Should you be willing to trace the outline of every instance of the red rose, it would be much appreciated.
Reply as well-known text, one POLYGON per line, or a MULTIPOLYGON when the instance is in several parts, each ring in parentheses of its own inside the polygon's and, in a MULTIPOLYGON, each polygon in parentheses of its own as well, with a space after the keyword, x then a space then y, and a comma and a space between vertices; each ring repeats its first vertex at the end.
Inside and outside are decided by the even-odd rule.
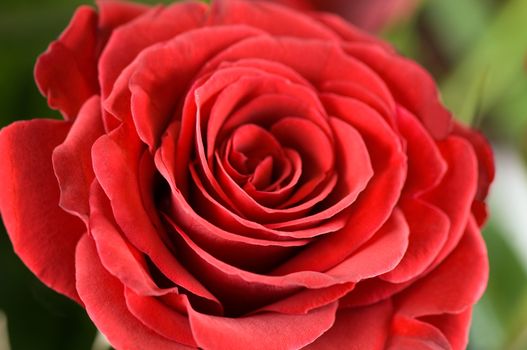
POLYGON ((420 0, 271 0, 274 2, 279 3, 302 10, 315 10, 332 12, 342 16, 361 28, 371 31, 377 31, 386 26, 392 25, 400 21, 405 19, 411 15, 422 1, 420 0))
POLYGON ((176 349, 193 346, 205 349, 328 349, 426 348, 461 349, 466 345, 472 307, 484 290, 488 271, 486 251, 479 229, 486 216, 483 202, 493 175, 492 155, 483 137, 454 123, 439 101, 432 78, 414 63, 397 55, 390 47, 329 14, 310 17, 276 5, 226 0, 209 5, 192 2, 153 7, 101 0, 98 11, 81 6, 65 33, 36 62, 36 79, 50 106, 61 111, 65 121, 35 120, 16 123, 0 131, 0 210, 17 254, 44 283, 83 305, 96 325, 117 349, 176 349))

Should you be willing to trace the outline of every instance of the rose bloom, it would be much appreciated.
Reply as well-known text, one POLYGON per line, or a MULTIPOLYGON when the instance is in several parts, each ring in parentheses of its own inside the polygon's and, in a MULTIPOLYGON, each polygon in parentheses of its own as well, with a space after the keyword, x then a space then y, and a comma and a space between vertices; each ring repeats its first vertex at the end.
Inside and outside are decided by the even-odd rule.
POLYGON ((397 55, 389 45, 326 13, 306 15, 275 4, 225 0, 208 5, 193 1, 153 7, 122 2, 100 1, 97 10, 80 6, 66 30, 38 60, 35 71, 37 83, 51 107, 60 110, 65 120, 40 119, 15 123, 0 132, 0 209, 16 253, 43 282, 82 305, 96 326, 117 349, 458 349, 466 347, 472 307, 484 291, 488 274, 487 253, 479 230, 486 217, 484 199, 493 176, 492 152, 480 135, 456 123, 440 102, 433 80, 420 66, 397 55))
POLYGON ((341 16, 347 19, 359 27, 372 32, 378 31, 387 26, 393 25, 408 18, 416 9, 423 0, 271 0, 274 2, 283 4, 300 10, 309 11, 315 10, 332 12, 341 16))

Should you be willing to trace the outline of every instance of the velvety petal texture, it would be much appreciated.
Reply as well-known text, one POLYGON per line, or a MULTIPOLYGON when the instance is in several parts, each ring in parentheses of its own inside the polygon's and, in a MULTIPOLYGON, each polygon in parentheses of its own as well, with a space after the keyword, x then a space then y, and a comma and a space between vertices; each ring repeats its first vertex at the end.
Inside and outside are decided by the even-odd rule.
POLYGON ((75 248, 78 241, 86 230, 81 220, 62 210, 59 205, 60 189, 54 173, 51 158, 53 150, 64 141, 71 127, 67 121, 39 120, 17 122, 1 130, 0 135, 0 176, 2 183, 0 190, 0 206, 2 217, 15 251, 24 262, 44 283, 79 302, 78 294, 75 287, 75 248))
POLYGON ((100 0, 96 8, 80 7, 66 30, 37 61, 35 77, 51 108, 61 110, 65 121, 39 120, 19 122, 0 130, 0 211, 16 253, 42 282, 82 304, 97 327, 116 349, 457 349, 466 347, 472 307, 485 290, 488 271, 487 253, 479 230, 487 217, 485 198, 494 175, 492 153, 483 136, 456 123, 441 103, 432 77, 418 65, 397 55, 389 45, 338 18, 327 14, 305 14, 270 2, 242 0, 216 0, 209 4, 187 1, 153 7, 114 0, 100 0))

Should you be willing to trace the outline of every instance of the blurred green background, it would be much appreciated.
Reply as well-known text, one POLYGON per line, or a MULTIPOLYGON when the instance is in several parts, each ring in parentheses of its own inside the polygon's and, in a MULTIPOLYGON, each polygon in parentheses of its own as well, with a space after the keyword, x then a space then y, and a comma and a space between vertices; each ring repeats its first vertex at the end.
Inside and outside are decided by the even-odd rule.
MULTIPOLYGON (((496 149, 497 179, 490 197, 492 216, 484 232, 488 247, 491 267, 489 284, 486 294, 475 309, 469 348, 474 350, 527 349, 527 173, 524 165, 527 154, 527 0, 425 0, 414 15, 406 21, 384 31, 382 35, 396 46, 401 53, 418 61, 430 71, 439 84, 444 101, 460 120, 482 130, 490 139, 496 149)), ((29 272, 15 255, 4 229, 0 229, 0 350, 7 350, 6 338, 13 350, 52 349, 92 349, 97 332, 82 309, 74 303, 46 288, 29 272), (5 318, 8 325, 6 335, 5 318)), ((0 0, 0 128, 16 120, 43 117, 59 117, 57 113, 50 110, 38 92, 33 80, 33 66, 36 58, 65 27, 77 6, 92 1, 72 0, 0 0)))

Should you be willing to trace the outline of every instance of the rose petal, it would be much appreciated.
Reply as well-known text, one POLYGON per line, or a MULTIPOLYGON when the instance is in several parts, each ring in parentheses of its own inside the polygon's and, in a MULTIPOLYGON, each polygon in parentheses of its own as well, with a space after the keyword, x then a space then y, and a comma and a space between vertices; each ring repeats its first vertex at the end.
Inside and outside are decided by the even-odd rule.
POLYGON ((467 224, 473 201, 477 188, 478 175, 477 174, 477 160, 473 149, 467 141, 457 136, 450 136, 440 143, 439 147, 444 159, 448 165, 448 169, 439 185, 432 191, 422 196, 422 199, 432 204, 440 209, 449 217, 451 226, 448 239, 437 258, 435 262, 440 262, 454 249, 461 238, 467 224))
POLYGON ((357 350, 367 349, 376 350, 383 350, 389 335, 389 327, 392 315, 392 305, 390 301, 385 301, 368 307, 360 308, 346 308, 338 310, 335 322, 331 329, 330 329, 313 343, 305 348, 307 350, 342 349, 357 350))
POLYGON ((123 126, 113 131, 111 135, 99 138, 95 143, 92 149, 92 155, 94 170, 96 177, 110 200, 116 221, 129 241, 138 249, 148 255, 153 262, 169 279, 198 296, 217 304, 216 299, 182 266, 169 248, 169 242, 163 239, 163 229, 153 225, 142 200, 137 171, 139 165, 141 148, 138 138, 123 126))
POLYGON ((333 325, 338 303, 334 303, 311 311, 306 314, 300 315, 290 315, 268 312, 255 315, 233 318, 211 316, 194 312, 189 313, 191 327, 197 343, 202 348, 214 350, 249 349, 261 350, 274 349, 297 349, 302 348, 316 339, 333 325))
POLYGON ((451 348, 449 342, 439 329, 428 323, 419 320, 401 316, 395 316, 392 325, 392 332, 388 347, 386 348, 393 350, 405 349, 426 350, 450 350, 451 348))
POLYGON ((123 285, 143 295, 161 295, 173 292, 177 288, 159 288, 153 280, 144 258, 140 252, 125 239, 112 219, 112 214, 110 204, 102 189, 95 180, 91 187, 90 200, 90 233, 95 243, 102 264, 109 273, 118 278, 123 285))
POLYGON ((99 16, 99 26, 105 41, 109 38, 112 30, 119 27, 124 24, 147 12, 150 8, 149 6, 142 4, 122 1, 120 0, 96 0, 99 16))
MULTIPOLYGON (((332 167, 333 157, 329 156, 332 152, 332 146, 325 133, 313 123, 305 119, 286 117, 277 122, 271 129, 271 134, 262 128, 251 124, 240 126, 233 135, 233 147, 245 152, 249 158, 258 157, 258 153, 263 152, 269 153, 272 151, 276 157, 282 156, 281 151, 283 146, 297 150, 303 158, 302 164, 307 164, 303 174, 309 180, 315 179, 316 183, 308 182, 302 185, 298 185, 292 198, 296 198, 296 194, 304 190, 306 185, 310 185, 311 190, 315 189, 326 178, 332 167), (300 138, 292 136, 291 127, 302 134, 310 137, 312 144, 308 144, 300 138), (318 147, 312 147, 316 143, 318 147)), ((208 172, 209 182, 214 183, 218 180, 223 184, 222 188, 233 201, 237 203, 236 207, 249 218, 261 223, 274 222, 281 222, 299 218, 305 215, 309 209, 317 203, 323 200, 332 189, 336 181, 328 181, 327 191, 324 187, 303 202, 298 203, 286 201, 285 207, 269 208, 261 205, 238 185, 226 172, 221 163, 218 163, 219 170, 216 176, 208 172)), ((307 216, 305 220, 309 220, 312 216, 307 216)), ((327 217, 333 216, 329 213, 327 217)))
POLYGON ((243 270, 219 260, 205 251, 188 237, 186 233, 175 225, 174 239, 180 253, 181 259, 192 272, 194 276, 199 276, 200 280, 216 295, 225 307, 228 315, 240 315, 281 299, 294 292, 298 292, 304 287, 310 289, 319 289, 350 281, 326 274, 310 271, 303 271, 281 276, 272 276, 243 270), (244 304, 239 302, 240 298, 244 300, 244 304))
MULTIPOLYGON (((156 156, 156 166, 158 170, 170 185, 172 196, 171 217, 178 222, 189 222, 189 218, 197 215, 199 220, 205 219, 210 215, 217 217, 213 224, 224 230, 240 236, 241 240, 244 236, 262 240, 279 241, 302 239, 308 238, 338 230, 345 224, 345 216, 336 218, 314 228, 309 228, 291 232, 275 230, 270 229, 260 224, 242 218, 238 216, 230 216, 222 214, 227 208, 206 193, 199 191, 194 196, 193 201, 203 201, 212 205, 207 207, 201 206, 201 209, 205 210, 201 213, 196 213, 196 208, 191 208, 184 195, 188 190, 178 182, 176 183, 175 177, 186 171, 176 171, 180 168, 174 165, 174 161, 180 153, 180 147, 177 150, 173 140, 178 138, 174 133, 178 129, 176 124, 172 124, 164 138, 162 146, 156 156), (195 198, 199 196, 207 196, 206 199, 195 198)), ((203 187, 198 181, 197 185, 203 187)))
MULTIPOLYGON (((256 124, 268 129, 275 122, 281 118, 293 115, 301 115, 311 119, 323 130, 330 134, 326 119, 322 113, 323 108, 311 87, 298 84, 292 84, 288 77, 290 72, 286 71, 287 76, 283 77, 253 69, 245 68, 229 68, 213 75, 204 83, 196 89, 192 98, 186 98, 183 114, 190 123, 184 123, 183 134, 187 133, 192 135, 190 127, 195 127, 196 141, 198 148, 198 156, 205 181, 203 182, 214 196, 226 204, 234 211, 240 212, 247 204, 236 206, 218 183, 212 173, 212 154, 216 140, 222 140, 241 126, 247 124, 256 124), (217 92, 219 97, 209 103, 209 99, 217 92), (207 139, 207 148, 209 153, 205 153, 204 139, 207 139), (197 114, 195 125, 190 124, 197 114), (202 130, 207 129, 207 135, 202 135, 202 130), (241 104, 237 110, 233 110, 236 106, 241 104), (212 107, 206 107, 212 102, 212 107), (222 91, 221 86, 226 86, 222 91)), ((179 145, 180 149, 189 149, 188 145, 179 145)), ((257 206, 253 210, 267 211, 257 206)), ((180 165, 187 158, 181 157, 180 165)), ((184 143, 191 140, 183 138, 184 143)), ((178 179, 183 180, 181 174, 178 179)))
POLYGON ((81 220, 67 213, 59 207, 59 187, 53 171, 51 157, 53 149, 65 139, 71 125, 70 123, 51 120, 35 120, 14 123, 0 131, 0 178, 2 182, 0 189, 0 210, 6 228, 17 254, 35 275, 51 288, 75 300, 80 302, 75 287, 74 256, 76 244, 86 229, 81 220))
POLYGON ((267 127, 273 123, 280 116, 301 116, 309 118, 327 130, 324 119, 316 116, 323 113, 323 109, 309 83, 289 67, 274 62, 256 59, 243 59, 232 63, 221 63, 217 69, 205 75, 196 82, 187 97, 186 103, 196 104, 201 111, 209 101, 213 104, 210 108, 210 115, 201 114, 201 121, 208 126, 203 126, 203 130, 207 130, 206 136, 207 144, 207 157, 210 158, 215 148, 219 132, 229 135, 237 126, 248 123, 252 123, 267 127), (268 99, 264 105, 255 102, 260 99, 268 99), (266 113, 265 117, 257 118, 262 113, 266 113), (281 102, 287 98, 289 103, 281 102), (266 106, 266 112, 261 111, 266 106), (279 111, 279 116, 273 115, 279 111), (312 110, 319 110, 315 114, 312 110))
POLYGON ((77 215, 87 224, 89 213, 89 190, 94 177, 91 159, 91 147, 96 139, 103 134, 104 131, 101 118, 100 99, 97 95, 87 101, 82 107, 76 120, 63 143, 54 149, 52 157, 55 174, 59 183, 61 195, 60 202, 60 206, 65 210, 73 215, 77 215))
POLYGON ((77 289, 89 315, 98 328, 108 339, 115 348, 135 350, 146 349, 188 349, 188 347, 176 343, 159 335, 146 327, 130 313, 125 302, 123 285, 114 277, 107 272, 101 264, 93 240, 86 233, 79 242, 76 252, 76 281, 77 289))
MULTIPOLYGON (((155 43, 165 41, 179 34, 200 26, 205 20, 206 5, 196 2, 186 2, 164 7, 159 6, 151 9, 132 21, 120 27, 114 31, 99 60, 100 79, 103 99, 107 97, 120 73, 141 51, 155 43)), ((101 20, 106 20, 118 14, 124 16, 122 9, 114 8, 117 2, 108 2, 104 1, 101 8, 101 20)))
POLYGON ((97 25, 98 21, 97 13, 90 7, 81 5, 75 13, 68 27, 63 33, 58 40, 53 42, 48 48, 46 52, 39 57, 35 66, 35 79, 42 94, 47 97, 49 106, 60 111, 66 119, 74 119, 84 102, 99 90, 97 78, 97 71, 96 67, 98 39, 97 25))
POLYGON ((440 103, 438 91, 432 77, 422 68, 412 61, 372 45, 363 45, 354 43, 346 47, 346 51, 351 55, 361 60, 377 72, 388 86, 395 99, 421 120, 426 128, 435 139, 442 139, 447 136, 452 127, 452 118, 450 112, 440 103), (412 81, 409 87, 408 81, 412 81))
MULTIPOLYGON (((195 348, 197 345, 192 334, 188 317, 180 313, 166 305, 156 298, 149 296, 140 295, 131 290, 126 287, 125 292, 126 305, 130 313, 131 313, 147 327, 151 330, 170 340, 195 348)), ((186 307, 190 307, 187 299, 182 295, 174 295, 179 298, 186 307)))
POLYGON ((469 339, 470 324, 472 313, 472 306, 462 312, 457 314, 446 314, 424 317, 422 319, 438 328, 448 340, 452 349, 466 349, 469 339))
POLYGON ((400 283, 405 282, 417 276, 430 266, 447 240, 450 224, 447 216, 436 208, 424 202, 417 200, 412 200, 406 199, 400 205, 410 228, 409 245, 404 257, 400 263, 396 268, 380 277, 385 280, 394 283, 400 283))
POLYGON ((300 178, 302 170, 302 161, 300 156, 296 151, 289 149, 284 149, 285 157, 284 161, 285 163, 282 169, 282 172, 278 178, 271 184, 267 187, 261 190, 256 189, 253 185, 249 185, 244 188, 248 193, 260 203, 269 207, 278 207, 280 203, 284 203, 285 199, 290 196, 300 178))
POLYGON ((485 288, 488 275, 488 259, 484 242, 473 218, 469 222, 462 239, 454 250, 438 267, 398 296, 398 313, 416 318, 421 316, 436 315, 446 313, 459 313, 475 303, 481 296, 485 288))
POLYGON ((209 20, 210 25, 218 26, 227 25, 242 24, 261 29, 274 36, 291 36, 303 38, 329 40, 335 40, 336 36, 334 33, 310 18, 288 8, 265 2, 251 3, 244 1, 218 1, 213 3, 209 20), (288 26, 280 25, 283 23, 288 23, 288 26))
POLYGON ((390 128, 384 119, 368 106, 354 100, 335 95, 325 94, 322 100, 330 114, 339 117, 351 125, 360 133, 368 149, 375 175, 347 213, 348 220, 343 228, 333 234, 321 238, 276 269, 274 273, 286 273, 305 270, 324 271, 341 262, 352 253, 366 241, 371 238, 390 216, 399 198, 406 174, 406 157, 396 135, 390 128))
POLYGON ((303 40, 287 37, 258 36, 243 41, 233 45, 213 59, 205 66, 204 71, 210 71, 218 67, 222 62, 257 57, 263 60, 269 60, 289 67, 295 71, 318 88, 323 86, 331 81, 360 81, 363 87, 393 105, 393 97, 386 84, 373 69, 353 56, 345 53, 341 46, 334 42, 314 40, 303 40), (305 52, 311 53, 306 57, 305 52), (305 58, 299 61, 298 57, 305 58))
POLYGON ((492 150, 489 144, 485 139, 483 135, 478 132, 465 127, 457 123, 454 126, 454 133, 467 139, 473 145, 478 161, 478 171, 479 175, 478 180, 478 188, 472 208, 472 212, 481 228, 484 224, 488 216, 487 207, 484 201, 488 193, 489 188, 495 176, 494 162, 492 150))
MULTIPOLYGON (((164 44, 155 46, 143 52, 135 62, 136 68, 131 77, 129 83, 131 94, 132 115, 139 135, 143 141, 153 149, 157 144, 168 122, 172 119, 175 108, 183 103, 183 99, 176 98, 184 93, 195 76, 205 63, 220 52, 234 43, 255 35, 257 31, 250 28, 227 27, 217 28, 204 27, 194 31, 187 32, 178 36, 164 44)), ((189 124, 193 126, 193 120, 184 117, 182 129, 186 129, 187 119, 189 119, 189 124)), ((189 5, 198 3, 185 3, 189 5)), ((184 19, 188 14, 183 14, 184 19)))
POLYGON ((325 288, 317 289, 306 289, 294 294, 293 295, 266 306, 254 312, 256 314, 262 311, 268 311, 289 314, 306 314, 311 311, 318 308, 329 304, 340 299, 343 296, 354 288, 355 284, 353 283, 344 283, 325 288))
MULTIPOLYGON (((338 118, 330 117, 329 121, 332 129, 333 129, 335 154, 334 159, 336 163, 336 172, 338 175, 338 181, 330 196, 323 204, 324 209, 312 215, 306 216, 303 218, 282 223, 268 225, 268 227, 286 229, 298 228, 307 223, 311 224, 315 224, 321 220, 330 218, 352 205, 360 194, 366 187, 373 175, 373 171, 372 167, 366 146, 362 139, 360 134, 352 127, 338 118)), ((287 132, 284 132, 283 139, 287 138, 287 132)), ((309 137, 310 141, 314 143, 315 138, 309 137)), ((289 133, 295 133, 291 129, 289 133)), ((296 130, 301 130, 297 126, 296 130)))
POLYGON ((212 290, 229 312, 236 314, 251 310, 281 299, 293 292, 298 292, 301 287, 312 289, 320 289, 347 282, 353 282, 387 272, 395 266, 402 257, 406 248, 408 232, 401 213, 394 217, 370 244, 340 265, 324 274, 311 271, 301 271, 286 275, 274 276, 257 274, 242 270, 218 260, 194 243, 182 230, 175 226, 176 231, 174 236, 177 242, 177 246, 183 260, 195 276, 199 276, 200 280, 212 290), (383 252, 383 258, 371 264, 372 256, 378 257, 378 250, 383 252), (243 298, 246 303, 240 304, 238 298, 243 298))
POLYGON ((407 146, 408 164, 408 173, 404 191, 416 196, 438 185, 447 171, 447 165, 434 141, 416 117, 399 105, 397 111, 397 121, 399 131, 406 141, 407 146))
POLYGON ((364 279, 371 278, 392 270, 402 259, 408 247, 408 238, 409 230, 405 219, 400 210, 395 209, 391 217, 366 245, 334 267, 326 271, 327 274, 339 280, 357 282, 364 279))
POLYGON ((471 143, 475 151, 478 161, 479 178, 478 183, 478 190, 476 195, 476 199, 482 201, 484 200, 488 193, 489 187, 495 176, 495 170, 492 150, 488 142, 481 133, 478 132, 456 123, 454 126, 454 134, 461 136, 471 143))
MULTIPOLYGON (((309 240, 277 241, 249 238, 236 233, 225 231, 197 215, 185 201, 180 201, 181 205, 185 207, 183 210, 188 213, 182 217, 182 220, 177 220, 179 226, 181 226, 189 236, 194 241, 203 249, 218 259, 222 261, 245 270, 256 272, 260 271, 265 272, 292 254, 294 250, 307 244, 309 240)), ((169 226, 176 230, 175 225, 172 219, 165 215, 164 218, 167 222, 169 226)))
MULTIPOLYGON (((338 213, 331 219, 314 226, 300 227, 293 230, 288 230, 274 229, 270 223, 266 225, 245 218, 211 196, 205 189, 206 188, 196 173, 195 169, 190 167, 193 182, 198 190, 194 192, 193 203, 198 214, 211 221, 223 229, 257 239, 283 240, 300 239, 306 239, 337 231, 346 225, 347 213, 338 213)), ((180 205, 181 197, 173 194, 172 203, 173 214, 177 217, 181 214, 180 205)), ((228 201, 228 206, 233 206, 228 201)))
POLYGON ((345 296, 339 301, 339 305, 343 308, 348 308, 362 307, 374 304, 387 299, 393 296, 410 285, 412 281, 398 284, 391 283, 378 278, 371 278, 357 283, 355 289, 345 296))
MULTIPOLYGON (((295 150, 301 155, 303 167, 301 181, 308 179, 319 178, 323 179, 334 169, 335 159, 333 141, 325 132, 314 123, 306 119, 295 117, 285 117, 274 123, 270 130, 282 146, 295 150)), ((299 184, 295 190, 297 192, 302 192, 303 185, 299 184)), ((288 206, 297 201, 293 199, 283 206, 288 206)), ((293 198, 296 197, 294 193, 293 198)))
MULTIPOLYGON (((337 181, 336 175, 324 183, 320 184, 325 178, 316 178, 307 183, 310 189, 317 193, 313 197, 297 204, 297 200, 291 202, 297 205, 286 206, 283 202, 276 208, 270 208, 261 204, 240 187, 227 175, 225 170, 220 163, 217 175, 229 196, 239 205, 235 206, 240 209, 248 219, 252 219, 260 223, 265 224, 267 228, 279 229, 296 219, 302 218, 306 221, 312 222, 313 215, 306 215, 316 204, 324 200, 334 188, 337 181)), ((298 190, 306 190, 306 186, 301 186, 298 190)), ((296 191, 291 198, 296 198, 296 191)), ((326 213, 328 218, 333 215, 326 213)), ((289 200, 284 203, 290 204, 289 200)), ((304 195, 310 194, 308 193, 301 193, 304 195)), ((337 213, 338 207, 335 211, 337 213)))
POLYGON ((382 99, 377 95, 373 93, 362 85, 360 81, 354 81, 332 80, 322 85, 321 89, 323 92, 337 94, 346 97, 350 97, 364 103, 375 110, 384 117, 384 118, 390 125, 395 126, 395 121, 396 107, 394 99, 386 100, 382 99))

